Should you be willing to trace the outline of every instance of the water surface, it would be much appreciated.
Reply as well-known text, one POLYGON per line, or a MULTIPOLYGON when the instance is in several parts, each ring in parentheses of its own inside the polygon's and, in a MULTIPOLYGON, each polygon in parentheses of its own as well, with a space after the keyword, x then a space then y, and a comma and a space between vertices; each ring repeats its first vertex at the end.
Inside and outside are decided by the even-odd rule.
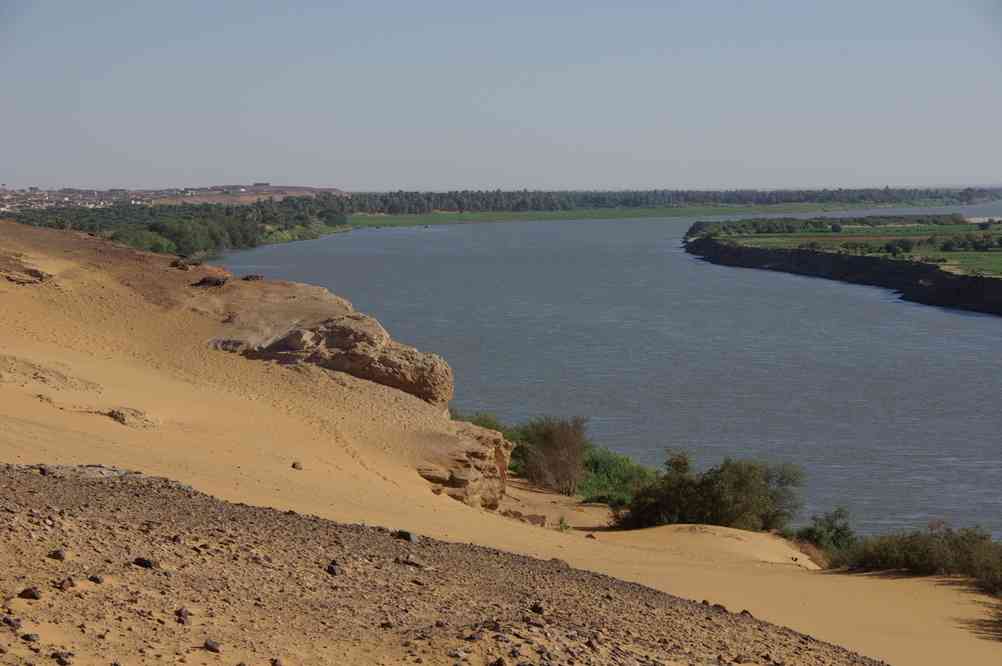
MULTIPOLYGON (((807 471, 805 515, 841 504, 848 506, 862 531, 919 526, 940 518, 957 525, 980 524, 1002 537, 1002 410, 996 397, 1002 387, 1002 318, 902 302, 888 290, 773 272, 711 265, 684 253, 679 242, 693 219, 545 221, 363 230, 312 241, 262 247, 226 257, 230 270, 324 285, 380 320, 396 339, 443 355, 456 370, 456 409, 490 411, 509 421, 543 414, 588 416, 593 439, 650 465, 660 464, 666 447, 685 448, 704 466, 731 455, 797 463, 807 471)), ((974 215, 1002 215, 1002 204, 951 209, 974 215)))

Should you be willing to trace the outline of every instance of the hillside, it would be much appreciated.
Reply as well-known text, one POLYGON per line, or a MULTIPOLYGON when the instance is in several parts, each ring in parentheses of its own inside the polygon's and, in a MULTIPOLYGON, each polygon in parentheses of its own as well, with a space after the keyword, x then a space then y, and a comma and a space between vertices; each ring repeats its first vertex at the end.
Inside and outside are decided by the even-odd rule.
MULTIPOLYGON (((44 589, 40 604, 13 599, 6 605, 45 641, 74 646, 80 664, 93 647, 64 621, 76 606, 49 609, 56 598, 91 604, 86 582, 67 594, 51 588, 52 581, 97 573, 117 582, 104 593, 114 604, 131 597, 156 630, 158 649, 187 650, 189 663, 265 663, 274 656, 290 663, 312 663, 319 636, 344 649, 373 650, 384 663, 414 663, 403 643, 425 630, 437 643, 424 662, 447 659, 460 628, 497 618, 506 636, 533 631, 523 618, 529 572, 540 573, 555 622, 546 649, 560 650, 601 623, 626 654, 700 663, 709 648, 728 658, 747 656, 764 663, 763 652, 789 663, 865 663, 843 651, 807 641, 803 656, 789 651, 783 630, 731 615, 710 615, 705 607, 558 567, 551 559, 699 602, 705 599, 868 656, 901 664, 993 663, 1001 654, 989 599, 943 581, 825 574, 811 571, 802 555, 774 536, 690 525, 635 532, 542 529, 490 511, 505 484, 506 443, 494 434, 448 420, 444 407, 452 387, 443 359, 393 342, 380 325, 321 289, 287 283, 230 279, 221 286, 191 286, 205 279, 226 277, 215 268, 172 268, 170 258, 137 252, 86 235, 0 223, 0 464, 109 465, 175 480, 225 501, 316 516, 318 521, 219 502, 160 481, 66 479, 19 469, 4 470, 0 524, 3 562, 17 562, 0 582, 5 600, 33 584, 44 589), (345 554, 349 578, 354 567, 370 573, 363 589, 354 578, 343 582, 350 602, 333 629, 312 615, 300 625, 284 620, 330 600, 319 591, 332 583, 315 571, 332 549, 345 554), (436 569, 423 586, 402 577, 393 559, 411 547, 391 541, 388 533, 325 523, 318 520, 402 528, 448 544, 470 544, 540 559, 542 563, 432 541, 414 555, 436 569), (198 636, 168 626, 175 602, 190 604, 196 627, 204 627, 210 600, 216 619, 198 636), (169 577, 123 568, 122 557, 149 557, 155 547, 169 577), (280 576, 284 586, 251 594, 241 582, 264 577, 269 586, 280 576), (672 627, 668 645, 640 640, 666 623, 672 627), (426 587, 454 601, 427 605, 417 594, 426 587), (207 637, 221 641, 221 657, 197 649, 207 637), (59 566, 44 554, 64 546, 71 556, 59 566), (247 548, 279 562, 266 573, 247 548), (622 604, 594 606, 609 587, 622 604), (253 620, 263 631, 254 645, 244 631, 253 620), (288 556, 268 534, 287 533, 288 556), (394 619, 405 608, 415 608, 413 620, 394 619), (449 632, 433 624, 446 611, 449 632), (567 599, 584 600, 578 613, 567 599), (637 610, 653 604, 648 620, 637 610)), ((516 492, 523 514, 544 513, 545 493, 516 492)), ((19 640, 8 631, 0 639, 9 654, 23 655, 19 640)), ((585 652, 597 663, 632 663, 624 656, 585 652)), ((134 646, 153 634, 140 629, 134 646)), ((145 660, 129 652, 121 663, 145 660)))

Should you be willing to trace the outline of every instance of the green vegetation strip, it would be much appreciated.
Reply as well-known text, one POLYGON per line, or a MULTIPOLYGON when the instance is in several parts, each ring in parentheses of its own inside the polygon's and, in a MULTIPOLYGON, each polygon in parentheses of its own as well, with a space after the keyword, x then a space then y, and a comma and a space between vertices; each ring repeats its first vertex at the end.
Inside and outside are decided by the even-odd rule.
POLYGON ((686 238, 705 236, 752 247, 805 250, 862 256, 880 256, 897 260, 938 264, 947 270, 961 274, 1002 276, 1002 220, 989 219, 972 222, 959 215, 875 216, 835 220, 824 218, 794 219, 756 219, 698 222, 690 228, 686 238))

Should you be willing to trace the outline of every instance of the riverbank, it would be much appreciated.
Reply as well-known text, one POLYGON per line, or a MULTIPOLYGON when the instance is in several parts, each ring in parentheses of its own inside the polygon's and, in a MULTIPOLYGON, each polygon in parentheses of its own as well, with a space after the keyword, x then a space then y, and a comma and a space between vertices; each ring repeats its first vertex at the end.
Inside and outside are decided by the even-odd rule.
POLYGON ((1002 315, 1002 279, 975 275, 960 275, 946 271, 939 265, 878 256, 856 255, 801 248, 773 248, 753 247, 729 240, 705 236, 686 239, 685 250, 712 263, 729 266, 779 271, 852 283, 889 288, 899 293, 902 299, 913 302, 998 315, 1002 315))

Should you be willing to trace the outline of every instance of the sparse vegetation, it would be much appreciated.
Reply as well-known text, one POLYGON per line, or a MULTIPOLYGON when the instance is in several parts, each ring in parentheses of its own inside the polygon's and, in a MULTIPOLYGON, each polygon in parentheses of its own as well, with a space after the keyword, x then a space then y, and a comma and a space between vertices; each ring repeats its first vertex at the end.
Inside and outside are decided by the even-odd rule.
POLYGON ((831 565, 858 571, 901 571, 916 575, 968 575, 984 592, 1002 596, 1002 543, 993 541, 990 534, 979 528, 953 529, 944 525, 931 525, 928 530, 896 533, 862 538, 847 548, 835 552, 831 565))
POLYGON ((627 456, 615 453, 589 441, 585 432, 586 420, 582 418, 562 419, 551 417, 540 417, 519 425, 510 425, 502 422, 493 414, 481 412, 468 415, 453 412, 453 418, 498 431, 516 445, 511 458, 510 471, 539 485, 567 494, 579 494, 585 502, 605 503, 615 507, 623 506, 631 500, 635 492, 655 478, 655 470, 637 463, 627 456))

